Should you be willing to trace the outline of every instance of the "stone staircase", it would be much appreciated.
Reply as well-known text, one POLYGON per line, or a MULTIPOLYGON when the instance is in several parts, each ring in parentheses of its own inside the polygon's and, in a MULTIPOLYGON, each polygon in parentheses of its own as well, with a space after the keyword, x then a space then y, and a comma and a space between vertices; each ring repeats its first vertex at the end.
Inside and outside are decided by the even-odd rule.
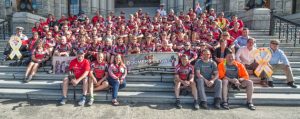
MULTIPOLYGON (((36 75, 31 82, 24 84, 22 81, 26 70, 25 66, 12 67, 8 65, 11 61, 8 61, 0 63, 0 98, 31 100, 33 99, 40 100, 58 100, 61 96, 61 86, 62 80, 65 75, 59 74, 60 75, 49 74, 45 73, 50 69, 50 66, 41 67, 36 75)), ((162 103, 174 103, 175 100, 173 88, 173 80, 174 76, 170 74, 155 74, 135 75, 129 74, 127 77, 127 87, 119 91, 119 100, 129 102, 139 102, 162 103)), ((251 75, 251 80, 253 80, 255 84, 255 88, 253 98, 256 105, 300 105, 300 88, 294 89, 286 86, 286 82, 284 74, 281 70, 280 72, 275 72, 274 78, 275 88, 267 88, 259 86, 259 79, 251 75)), ((299 83, 300 79, 300 48, 296 47, 293 47, 293 43, 284 43, 279 46, 285 51, 290 61, 296 82, 299 83)), ((256 30, 254 31, 250 31, 251 36, 257 38, 257 47, 268 47, 269 39, 274 39, 278 36, 268 36, 266 31, 260 31, 256 30)), ((246 104, 246 95, 244 90, 238 91, 230 90, 229 100, 231 104, 246 104)), ((111 93, 107 91, 95 92, 95 101, 111 101, 111 93)), ((187 96, 180 96, 183 103, 192 103, 192 99, 191 94, 187 96)), ((209 103, 212 103, 213 90, 207 90, 209 103)), ((76 94, 78 100, 81 95, 81 86, 76 86, 76 94)), ((73 101, 73 90, 71 86, 68 94, 68 98, 73 101)), ((0 40, 0 51, 2 51, 6 41, 0 40)))

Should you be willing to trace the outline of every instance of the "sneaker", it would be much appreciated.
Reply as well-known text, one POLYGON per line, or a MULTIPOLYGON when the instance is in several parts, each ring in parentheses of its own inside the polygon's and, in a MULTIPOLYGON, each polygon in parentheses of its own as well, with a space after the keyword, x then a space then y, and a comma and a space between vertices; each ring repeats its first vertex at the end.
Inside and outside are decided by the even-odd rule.
POLYGON ((94 101, 94 99, 95 98, 91 97, 88 103, 89 106, 93 106, 92 105, 94 101))
POLYGON ((61 105, 65 105, 67 101, 67 97, 62 97, 60 101, 60 103, 61 105))
POLYGON ((29 78, 25 76, 23 80, 24 83, 28 83, 27 79, 29 78))
POLYGON ((214 106, 216 109, 220 109, 221 107, 221 99, 219 98, 215 98, 214 101, 214 106))
POLYGON ((293 88, 297 88, 297 84, 296 86, 293 81, 289 82, 288 81, 287 85, 293 88))
POLYGON ((48 74, 52 74, 54 72, 52 70, 48 70, 48 74))
POLYGON ((229 109, 229 104, 227 102, 223 102, 222 107, 225 109, 229 110, 230 108, 229 109))
POLYGON ((201 108, 206 109, 208 109, 208 106, 206 101, 201 101, 200 104, 201 108))
POLYGON ((256 109, 253 103, 247 103, 248 109, 253 110, 255 110, 256 109))
POLYGON ((198 100, 194 100, 194 109, 197 110, 200 108, 198 102, 198 100))
POLYGON ((274 87, 273 82, 274 81, 268 81, 268 86, 270 87, 274 87))
POLYGON ((177 99, 175 104, 178 109, 181 109, 182 107, 182 106, 179 99, 177 99))
POLYGON ((27 82, 31 81, 32 80, 32 76, 29 76, 26 81, 27 82))
POLYGON ((82 96, 81 100, 77 103, 79 104, 77 105, 82 106, 85 104, 86 100, 86 96, 82 96))
POLYGON ((260 82, 261 86, 266 87, 268 87, 267 80, 264 78, 262 78, 260 82))

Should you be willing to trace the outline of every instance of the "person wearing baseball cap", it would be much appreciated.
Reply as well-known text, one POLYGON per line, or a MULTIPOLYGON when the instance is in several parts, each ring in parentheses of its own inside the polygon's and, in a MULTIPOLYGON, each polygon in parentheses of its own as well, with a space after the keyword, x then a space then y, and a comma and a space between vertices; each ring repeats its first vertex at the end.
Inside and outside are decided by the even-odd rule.
POLYGON ((60 101, 61 106, 62 105, 66 104, 67 100, 67 93, 69 84, 72 84, 73 86, 77 86, 82 80, 82 91, 83 93, 81 99, 78 103, 78 105, 82 106, 84 105, 86 101, 86 97, 88 88, 88 76, 90 69, 90 62, 86 59, 84 57, 85 53, 83 50, 79 50, 78 49, 76 58, 72 60, 71 61, 69 65, 69 76, 65 77, 63 80, 62 97, 60 101))

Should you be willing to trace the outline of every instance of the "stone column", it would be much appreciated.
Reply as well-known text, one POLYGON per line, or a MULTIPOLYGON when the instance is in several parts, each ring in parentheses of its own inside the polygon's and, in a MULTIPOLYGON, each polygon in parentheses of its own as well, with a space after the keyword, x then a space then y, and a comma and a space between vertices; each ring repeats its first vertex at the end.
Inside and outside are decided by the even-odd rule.
POLYGON ((55 5, 54 10, 54 16, 56 16, 56 18, 60 18, 60 17, 62 13, 62 0, 55 0, 54 3, 54 7, 55 5))
POLYGON ((99 5, 100 6, 99 9, 100 13, 102 16, 106 16, 106 0, 100 0, 99 5))
POLYGON ((98 9, 99 11, 99 0, 91 0, 91 14, 94 14, 98 9))
MULTIPOLYGON (((61 15, 60 16, 64 14, 64 15, 68 15, 68 0, 62 0, 61 3, 61 15)), ((59 18, 61 17, 56 17, 59 18)))
POLYGON ((168 3, 168 9, 166 9, 167 12, 171 11, 169 10, 171 9, 175 10, 176 9, 175 6, 175 0, 169 0, 168 3))
POLYGON ((184 0, 177 0, 177 11, 176 11, 178 15, 180 11, 183 11, 183 7, 184 3, 183 5, 184 0))
POLYGON ((109 14, 109 12, 114 12, 114 8, 115 0, 107 0, 107 14, 109 14))

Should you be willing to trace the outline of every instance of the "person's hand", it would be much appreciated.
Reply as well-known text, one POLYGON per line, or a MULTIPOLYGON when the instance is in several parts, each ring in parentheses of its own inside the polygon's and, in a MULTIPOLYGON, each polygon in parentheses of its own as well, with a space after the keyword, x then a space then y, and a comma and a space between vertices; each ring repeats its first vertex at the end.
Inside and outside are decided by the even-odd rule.
POLYGON ((119 80, 121 85, 122 83, 123 85, 123 80, 119 80))
POLYGON ((239 80, 237 79, 236 78, 234 83, 236 86, 240 86, 241 84, 239 80))
POLYGON ((78 80, 74 79, 72 79, 71 82, 73 86, 75 86, 80 82, 78 80))
POLYGON ((214 82, 215 81, 211 80, 209 82, 208 80, 207 86, 209 87, 213 86, 214 82))

